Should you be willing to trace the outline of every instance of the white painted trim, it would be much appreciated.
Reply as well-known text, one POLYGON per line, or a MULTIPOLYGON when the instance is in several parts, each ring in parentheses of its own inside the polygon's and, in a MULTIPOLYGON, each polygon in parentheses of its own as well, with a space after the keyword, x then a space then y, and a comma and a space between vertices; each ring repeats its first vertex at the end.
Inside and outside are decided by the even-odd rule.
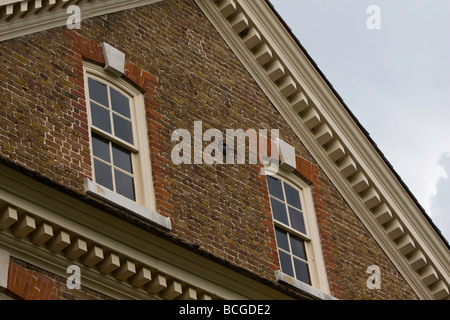
MULTIPOLYGON (((51 5, 45 6, 45 2, 43 2, 44 6, 37 15, 31 7, 27 12, 17 12, 15 11, 10 15, 15 17, 8 22, 8 16, 0 17, 0 42, 9 39, 66 25, 67 20, 70 16, 62 4, 59 8, 53 10, 51 5)), ((83 0, 79 4, 81 11, 81 20, 116 12, 147 5, 161 1, 163 0, 93 0, 89 2, 83 0)), ((7 6, 15 5, 15 3, 23 2, 23 0, 6 0, 10 4, 0 3, 0 9, 7 6)), ((81 21, 81 29, 83 25, 81 21)))
MULTIPOLYGON (((311 187, 296 175, 292 173, 281 170, 276 171, 268 167, 264 169, 266 174, 285 181, 297 189, 300 193, 307 235, 306 247, 310 274, 312 286, 328 294, 330 293, 321 243, 320 237, 312 195, 311 187)), ((283 228, 295 235, 297 234, 294 229, 288 228, 283 228), (292 232, 288 230, 294 230, 292 232)), ((297 235, 301 238, 306 238, 301 235, 297 235)), ((275 225, 279 224, 273 219, 275 225)))
MULTIPOLYGON (((126 94, 130 99, 130 107, 134 141, 134 145, 126 144, 126 148, 133 151, 132 156, 133 165, 136 201, 139 204, 151 210, 156 212, 156 202, 153 185, 153 181, 150 151, 148 137, 144 95, 134 86, 120 77, 114 77, 100 66, 85 60, 83 63, 84 77, 86 92, 88 92, 88 77, 98 78, 126 94)), ((92 121, 90 109, 88 106, 88 114, 89 130, 92 131, 92 121)), ((93 164, 92 143, 90 140, 91 160, 93 164)), ((116 139, 112 135, 106 134, 108 140, 116 139)))
POLYGON ((306 284, 285 274, 280 271, 276 271, 276 273, 275 274, 278 282, 294 287, 294 288, 306 293, 308 295, 320 300, 339 300, 324 292, 306 284))
POLYGON ((136 214, 168 230, 172 229, 171 219, 160 214, 136 203, 120 195, 91 181, 90 179, 86 178, 85 181, 85 189, 86 193, 107 201, 109 203, 136 214))
POLYGON ((0 248, 0 292, 5 291, 3 290, 7 289, 8 284, 8 280, 9 264, 10 256, 9 252, 4 250, 0 248))

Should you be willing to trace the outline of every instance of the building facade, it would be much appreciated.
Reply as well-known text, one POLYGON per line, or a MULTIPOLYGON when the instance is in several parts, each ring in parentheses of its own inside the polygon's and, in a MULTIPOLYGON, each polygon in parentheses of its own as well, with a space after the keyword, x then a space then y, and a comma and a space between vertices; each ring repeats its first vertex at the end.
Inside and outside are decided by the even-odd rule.
POLYGON ((302 47, 267 1, 233 0, 61 1, 30 1, 2 1, 0 13, 0 96, 0 296, 6 299, 356 299, 449 299, 450 247, 379 150, 302 47))

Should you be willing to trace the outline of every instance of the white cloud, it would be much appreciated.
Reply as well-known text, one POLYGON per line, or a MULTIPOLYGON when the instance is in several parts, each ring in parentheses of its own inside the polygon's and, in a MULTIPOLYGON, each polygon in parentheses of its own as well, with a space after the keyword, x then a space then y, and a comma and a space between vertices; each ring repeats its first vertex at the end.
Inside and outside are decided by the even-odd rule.
POLYGON ((432 219, 439 228, 447 240, 450 240, 450 152, 442 155, 439 164, 444 168, 446 175, 438 181, 436 187, 437 191, 435 195, 431 198, 431 203, 432 219))
POLYGON ((296 1, 270 0, 350 109, 362 124, 397 172, 440 229, 445 230, 450 224, 448 220, 442 219, 445 204, 441 198, 446 189, 445 171, 440 159, 443 153, 450 152, 450 109, 447 104, 450 99, 450 41, 450 2, 446 0, 403 0, 377 0, 376 4, 381 8, 381 30, 367 30, 366 23, 368 6, 375 3, 369 0, 354 1, 348 0, 302 0, 296 1))

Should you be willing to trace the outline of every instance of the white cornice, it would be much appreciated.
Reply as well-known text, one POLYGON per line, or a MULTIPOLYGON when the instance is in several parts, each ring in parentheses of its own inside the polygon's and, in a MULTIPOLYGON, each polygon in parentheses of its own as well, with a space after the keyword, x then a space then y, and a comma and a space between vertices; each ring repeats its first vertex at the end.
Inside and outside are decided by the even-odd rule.
POLYGON ((68 5, 76 5, 80 7, 81 19, 82 20, 97 16, 120 11, 150 4, 163 0, 80 0, 76 1, 72 0, 0 0, 0 41, 1 41, 57 27, 66 25, 67 21, 71 14, 66 12, 68 5))
POLYGON ((119 218, 82 200, 75 198, 0 164, 0 248, 9 252, 11 256, 21 259, 67 279, 66 269, 70 265, 78 265, 81 269, 81 284, 97 291, 118 299, 223 299, 232 300, 253 299, 258 300, 293 299, 282 291, 195 252, 179 244, 157 235, 155 231, 149 231, 140 217, 119 218))
POLYGON ((448 297, 450 273, 450 253, 446 246, 378 152, 346 109, 313 64, 264 0, 195 0, 277 109, 310 152, 355 212, 421 299, 442 299, 448 297), (261 59, 261 52, 265 53, 265 59, 261 59), (299 97, 305 97, 301 103, 299 97))

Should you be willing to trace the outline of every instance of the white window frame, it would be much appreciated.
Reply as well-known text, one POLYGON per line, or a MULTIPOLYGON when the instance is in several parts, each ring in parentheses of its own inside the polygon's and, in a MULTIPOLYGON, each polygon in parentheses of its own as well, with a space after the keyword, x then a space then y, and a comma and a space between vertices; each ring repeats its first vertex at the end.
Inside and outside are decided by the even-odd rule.
MULTIPOLYGON (((288 173, 282 170, 275 171, 266 167, 265 174, 285 182, 294 188, 299 191, 303 212, 304 221, 306 230, 306 235, 274 219, 272 210, 272 218, 275 233, 275 227, 282 229, 299 238, 304 240, 310 277, 311 281, 311 286, 281 272, 281 270, 277 272, 277 278, 281 281, 285 282, 302 290, 311 292, 314 296, 317 291, 311 289, 318 289, 327 296, 329 293, 329 288, 320 240, 320 236, 315 213, 311 187, 302 179, 294 173, 288 173)), ((270 193, 268 189, 268 194, 270 199, 270 193)), ((277 243, 277 254, 279 248, 277 243)), ((281 262, 279 257, 280 264, 281 262)))
POLYGON ((89 125, 89 133, 92 170, 92 179, 85 180, 85 188, 88 193, 101 198, 119 206, 142 215, 147 218, 152 220, 163 221, 164 226, 170 226, 166 219, 162 219, 156 212, 156 207, 152 176, 149 144, 145 108, 144 95, 140 90, 124 79, 113 75, 105 71, 103 67, 89 62, 84 62, 83 66, 86 97, 86 102, 89 125), (93 131, 91 112, 88 98, 89 94, 88 77, 107 84, 126 96, 130 98, 130 108, 133 132, 133 136, 134 146, 123 141, 117 141, 111 135, 96 128, 93 131), (128 150, 132 151, 132 159, 135 193, 135 202, 119 194, 96 183, 93 162, 92 132, 113 142, 117 142, 121 146, 126 146, 128 150))

